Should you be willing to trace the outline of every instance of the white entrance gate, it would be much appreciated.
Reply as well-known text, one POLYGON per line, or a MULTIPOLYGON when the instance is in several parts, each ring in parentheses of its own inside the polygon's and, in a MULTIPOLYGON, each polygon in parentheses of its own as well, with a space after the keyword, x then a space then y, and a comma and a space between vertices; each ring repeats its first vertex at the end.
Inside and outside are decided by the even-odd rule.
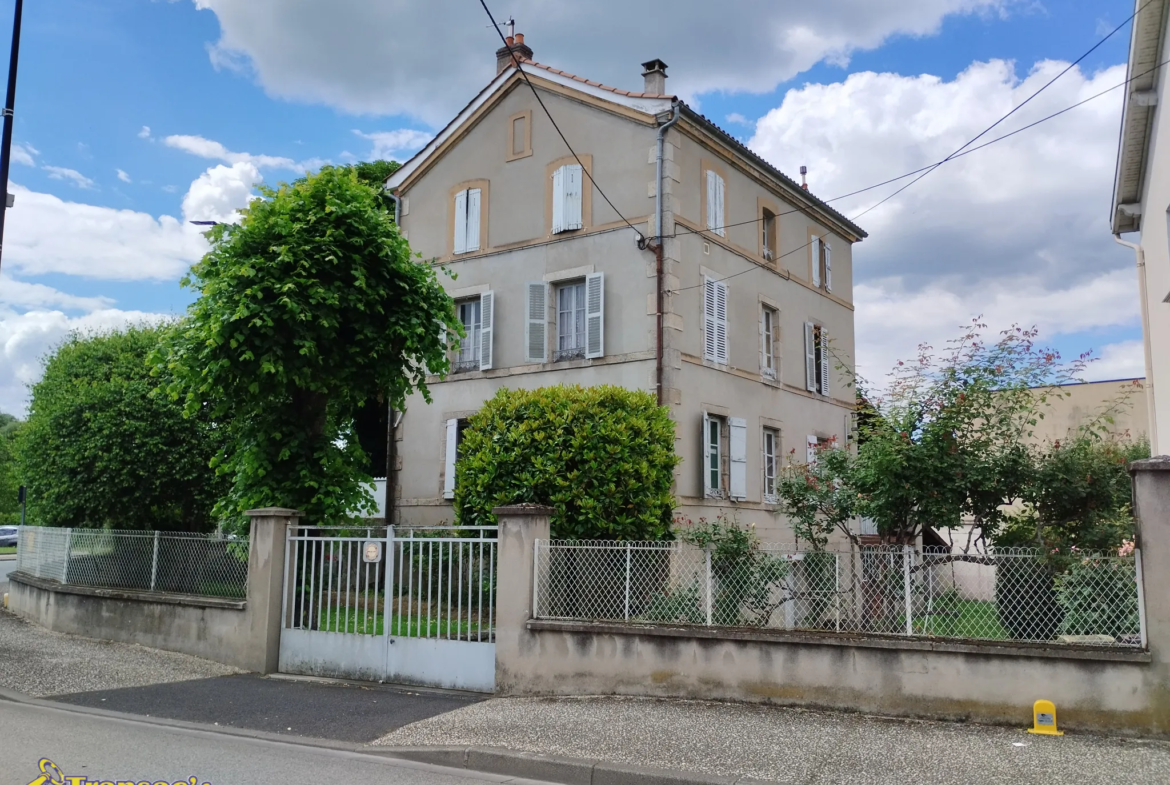
POLYGON ((393 682, 488 692, 494 691, 495 673, 494 611, 497 527, 351 528, 302 526, 288 529, 287 539, 279 668, 284 673, 393 682))

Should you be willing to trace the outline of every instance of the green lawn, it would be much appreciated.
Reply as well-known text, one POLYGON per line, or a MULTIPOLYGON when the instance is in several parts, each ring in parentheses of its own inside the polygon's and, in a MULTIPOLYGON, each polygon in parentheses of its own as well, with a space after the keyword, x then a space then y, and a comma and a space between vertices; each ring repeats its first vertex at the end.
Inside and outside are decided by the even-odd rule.
POLYGON ((945 594, 935 599, 931 615, 916 620, 914 625, 916 633, 943 637, 974 638, 1000 640, 1006 640, 1012 637, 1000 624, 995 603, 960 599, 954 595, 945 594))
POLYGON ((9 546, 5 547, 0 547, 0 555, 14 555, 17 549, 16 546, 9 546))
MULTIPOLYGON (((474 638, 480 627, 478 616, 460 620, 452 618, 449 627, 445 612, 440 619, 427 620, 425 612, 421 621, 413 614, 407 618, 395 612, 391 617, 390 634, 402 637, 447 637, 449 631, 451 637, 474 638)), ((323 631, 381 635, 384 629, 384 616, 381 609, 374 610, 375 603, 371 599, 370 610, 365 610, 364 604, 356 608, 344 607, 340 608, 332 607, 322 611, 319 618, 319 629, 323 631)), ((487 618, 486 611, 483 620, 483 638, 487 638, 487 618)))

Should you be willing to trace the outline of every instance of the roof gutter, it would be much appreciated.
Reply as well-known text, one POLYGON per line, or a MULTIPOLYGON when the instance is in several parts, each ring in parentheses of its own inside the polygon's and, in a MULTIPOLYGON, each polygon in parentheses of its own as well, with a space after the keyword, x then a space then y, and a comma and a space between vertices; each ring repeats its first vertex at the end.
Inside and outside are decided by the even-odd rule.
POLYGON ((1144 351, 1145 375, 1144 389, 1146 398, 1149 422, 1149 438, 1152 455, 1158 455, 1156 415, 1152 366, 1152 354, 1145 259, 1144 250, 1140 244, 1122 240, 1118 232, 1112 236, 1118 244, 1133 249, 1135 253, 1135 259, 1138 276, 1144 351))
POLYGON ((671 119, 660 125, 657 132, 655 228, 656 236, 654 247, 656 262, 656 385, 658 406, 663 406, 666 400, 663 381, 664 373, 664 302, 665 298, 664 285, 664 235, 663 230, 664 210, 663 195, 664 149, 666 132, 680 120, 680 105, 676 100, 671 119))

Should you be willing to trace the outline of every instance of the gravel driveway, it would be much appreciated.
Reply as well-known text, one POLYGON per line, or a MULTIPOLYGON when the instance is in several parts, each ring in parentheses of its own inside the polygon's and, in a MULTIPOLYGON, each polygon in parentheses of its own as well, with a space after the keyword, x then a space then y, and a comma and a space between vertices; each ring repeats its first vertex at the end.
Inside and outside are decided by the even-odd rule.
POLYGON ((237 673, 237 669, 186 655, 153 649, 131 644, 111 642, 52 632, 24 620, 5 610, 0 612, 0 687, 37 697, 200 679, 237 673))

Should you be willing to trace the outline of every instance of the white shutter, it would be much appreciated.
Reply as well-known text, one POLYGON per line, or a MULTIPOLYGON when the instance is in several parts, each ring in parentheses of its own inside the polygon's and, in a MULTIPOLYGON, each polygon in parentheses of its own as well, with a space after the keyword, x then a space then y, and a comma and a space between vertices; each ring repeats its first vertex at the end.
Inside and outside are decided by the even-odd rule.
POLYGON ((716 229, 718 225, 715 219, 715 211, 717 198, 715 191, 715 181, 718 176, 715 172, 708 170, 706 181, 706 219, 707 229, 711 230, 716 229))
POLYGON ((728 286, 722 282, 716 282, 716 303, 715 318, 716 324, 717 362, 724 364, 729 363, 728 352, 728 329, 727 308, 728 286))
POLYGON ((526 286, 526 308, 525 353, 526 361, 532 363, 546 363, 547 351, 547 317, 546 313, 547 287, 544 282, 528 282, 526 286))
POLYGON ((711 496, 716 489, 710 485, 710 467, 711 446, 709 440, 709 433, 710 417, 707 411, 702 411, 701 434, 701 468, 703 495, 706 497, 711 496))
POLYGON ((815 465, 817 462, 817 452, 818 440, 815 435, 808 435, 806 438, 806 463, 810 465, 815 465))
POLYGON ((745 419, 739 418, 729 418, 730 440, 729 448, 730 464, 730 485, 729 494, 732 499, 739 500, 746 500, 747 458, 747 423, 745 419))
POLYGON ((829 395, 830 390, 829 381, 831 366, 831 357, 829 349, 829 337, 827 331, 822 327, 820 331, 820 341, 819 358, 821 370, 821 383, 819 392, 824 395, 829 395))
POLYGON ((457 453, 458 419, 449 419, 446 423, 446 444, 443 497, 447 499, 454 499, 455 483, 455 470, 457 453))
POLYGON ((604 273, 594 273, 586 276, 585 294, 586 302, 586 358, 599 358, 604 356, 604 273))
POLYGON ((717 282, 704 276, 704 339, 703 356, 705 360, 716 360, 717 352, 715 321, 717 282))
POLYGON ((480 370, 487 370, 493 368, 494 298, 494 292, 489 291, 480 294, 481 316, 480 370))
POLYGON ((831 251, 831 246, 825 241, 823 244, 824 264, 824 279, 825 289, 828 293, 832 291, 831 251))
POLYGON ((480 189, 469 189, 467 200, 467 226, 466 251, 480 250, 480 213, 481 193, 480 189))
POLYGON ((567 167, 563 166, 554 171, 552 189, 552 233, 559 233, 565 230, 565 176, 567 167))
POLYGON ((453 249, 456 254, 467 252, 467 203, 468 191, 464 190, 456 194, 454 202, 454 242, 453 249))
POLYGON ((806 322, 804 326, 805 349, 806 361, 806 389, 811 392, 815 392, 817 388, 816 380, 817 358, 816 354, 814 326, 811 322, 806 322))
POLYGON ((583 176, 582 167, 577 164, 564 166, 564 188, 563 231, 575 230, 583 228, 582 211, 583 176))
POLYGON ((820 266, 821 240, 818 236, 813 236, 811 244, 812 270, 812 282, 814 287, 819 287, 821 283, 820 266))

